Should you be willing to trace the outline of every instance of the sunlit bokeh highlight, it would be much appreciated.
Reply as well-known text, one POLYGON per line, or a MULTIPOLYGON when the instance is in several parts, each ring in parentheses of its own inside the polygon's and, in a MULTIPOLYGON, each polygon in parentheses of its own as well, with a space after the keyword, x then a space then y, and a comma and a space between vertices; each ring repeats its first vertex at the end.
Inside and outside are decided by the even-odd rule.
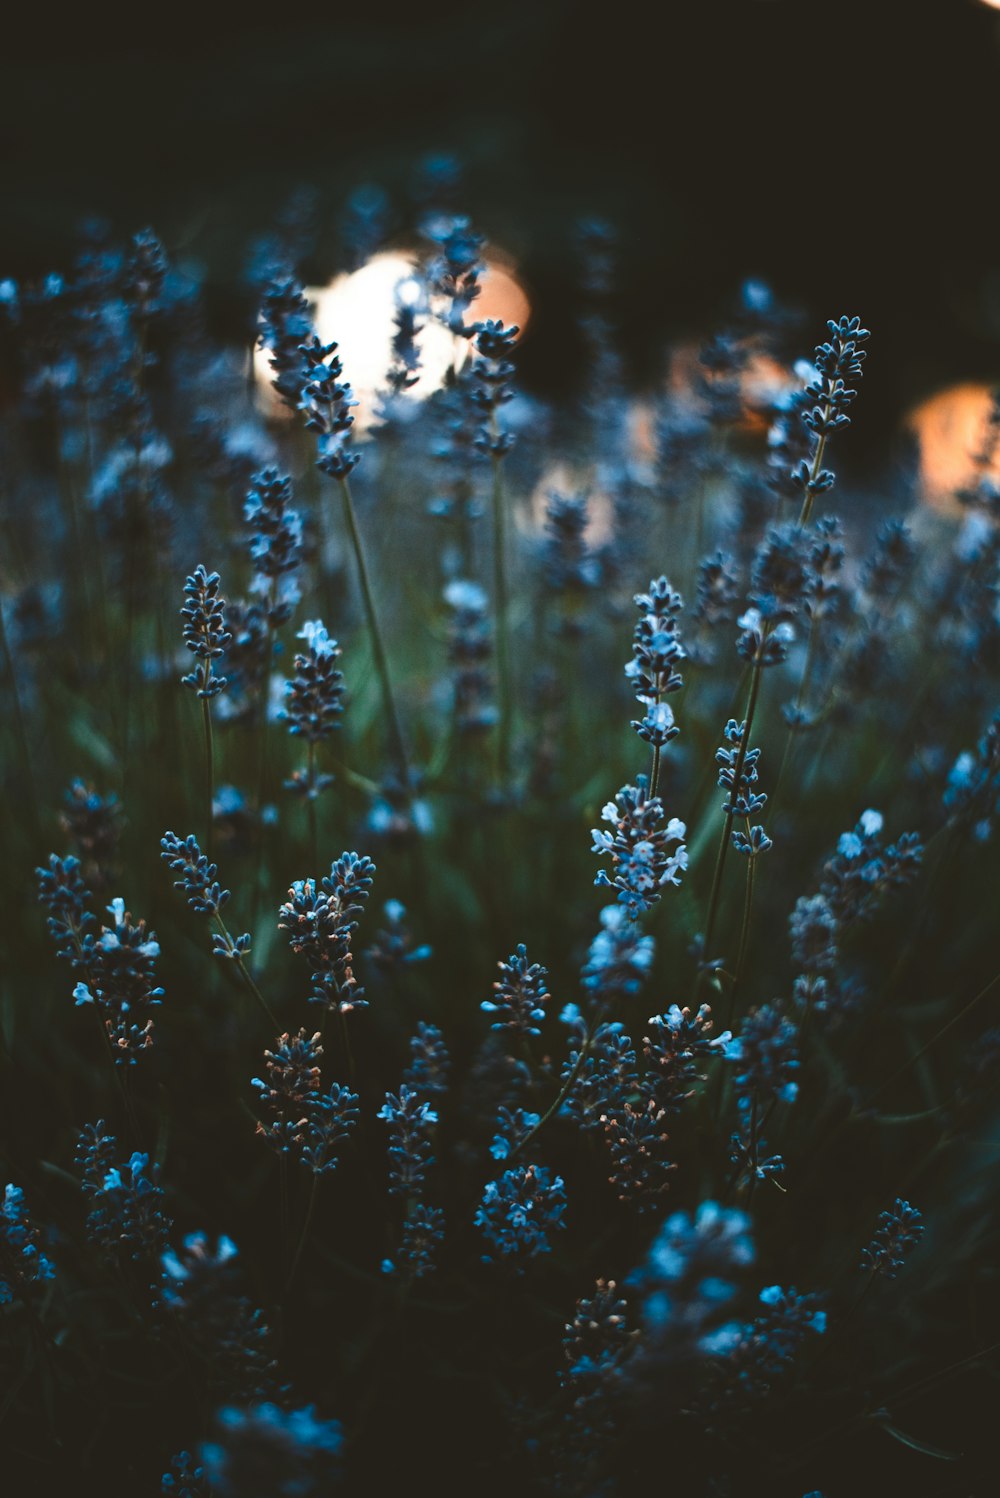
MULTIPOLYGON (((357 432, 367 431, 377 414, 377 394, 386 389, 386 375, 392 360, 391 347, 397 296, 419 306, 424 295, 413 258, 401 250, 378 253, 355 272, 341 274, 324 287, 307 287, 306 294, 313 306, 317 333, 325 343, 336 342, 345 373, 358 401, 354 422, 357 432)), ((426 311, 420 318, 423 327, 417 338, 422 362, 417 383, 400 397, 403 402, 420 402, 442 385, 449 370, 461 364, 469 355, 469 342, 457 337, 426 311)), ((471 316, 476 319, 492 318, 524 328, 530 316, 530 304, 510 261, 500 253, 489 252, 479 298, 473 304, 471 316)), ((256 376, 269 412, 277 416, 286 410, 275 397, 271 401, 269 353, 259 348, 255 355, 256 376)))
POLYGON ((976 459, 982 452, 991 400, 991 387, 985 384, 966 382, 939 392, 923 402, 910 414, 908 425, 916 436, 919 449, 919 481, 926 502, 943 512, 957 513, 960 507, 955 497, 956 491, 967 486, 980 474, 1000 481, 1000 453, 985 470, 976 459))

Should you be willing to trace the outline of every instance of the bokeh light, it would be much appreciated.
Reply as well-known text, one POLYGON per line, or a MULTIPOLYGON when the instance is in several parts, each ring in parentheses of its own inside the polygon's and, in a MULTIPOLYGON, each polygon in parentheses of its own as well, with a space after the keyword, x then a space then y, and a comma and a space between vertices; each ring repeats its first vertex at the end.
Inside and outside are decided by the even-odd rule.
MULTIPOLYGON (((358 400, 354 424, 359 433, 369 429, 376 415, 377 393, 386 389, 386 373, 389 368, 397 297, 419 304, 425 295, 411 255, 399 249, 378 253, 355 272, 338 274, 327 286, 305 288, 313 308, 317 334, 327 343, 336 341, 346 377, 358 400)), ((529 300, 515 273, 513 261, 493 249, 487 254, 480 295, 472 307, 472 317, 497 319, 524 328, 530 316, 529 300)), ((468 340, 456 338, 430 314, 425 314, 418 340, 422 362, 418 381, 401 399, 419 403, 442 385, 449 369, 468 358, 468 340)), ((259 348, 255 355, 256 375, 269 411, 272 407, 268 351, 259 348)), ((287 411, 274 397, 273 414, 287 411)))
MULTIPOLYGON (((984 469, 976 460, 982 449, 991 402, 991 387, 984 383, 965 382, 938 392, 923 402, 909 415, 908 425, 916 437, 919 449, 919 480, 924 499, 935 508, 947 512, 957 512, 959 507, 954 495, 984 469)), ((984 473, 1000 481, 1000 455, 996 455, 984 473)))

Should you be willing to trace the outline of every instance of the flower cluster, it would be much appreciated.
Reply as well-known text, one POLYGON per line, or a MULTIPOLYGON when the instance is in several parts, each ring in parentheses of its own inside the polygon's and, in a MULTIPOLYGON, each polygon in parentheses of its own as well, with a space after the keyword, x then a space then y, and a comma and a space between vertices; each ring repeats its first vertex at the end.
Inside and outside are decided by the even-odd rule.
POLYGON ((148 1154, 135 1150, 125 1162, 114 1163, 118 1156, 118 1140, 104 1132, 103 1120, 82 1129, 75 1158, 83 1190, 88 1199, 87 1235, 95 1246, 121 1264, 141 1265, 146 1273, 152 1274, 167 1240, 171 1224, 162 1207, 164 1194, 158 1182, 158 1171, 150 1163, 148 1154))
POLYGON ((454 669, 453 683, 455 722, 458 733, 465 735, 480 735, 490 731, 496 725, 498 714, 492 696, 492 678, 487 666, 492 653, 492 635, 489 619, 486 593, 478 584, 460 579, 453 579, 444 588, 444 599, 451 612, 449 632, 449 659, 454 669))
POLYGON ((113 918, 112 926, 102 926, 98 935, 87 936, 73 964, 86 975, 73 989, 76 1005, 93 1004, 97 1009, 117 1064, 127 1066, 135 1064, 138 1054, 152 1046, 153 1021, 147 1011, 160 1005, 164 996, 164 989, 156 985, 156 961, 161 950, 154 934, 147 931, 145 921, 134 922, 122 898, 118 897, 106 908, 113 918))
POLYGON ((636 595, 634 601, 641 613, 633 632, 632 658, 625 667, 625 673, 639 702, 645 709, 644 719, 631 722, 633 729, 655 749, 660 750, 679 733, 670 706, 661 699, 683 687, 683 679, 676 667, 686 658, 679 634, 679 617, 684 601, 663 575, 651 581, 648 592, 636 595))
POLYGON ((313 990, 309 1000, 344 1014, 368 1006, 354 973, 352 948, 353 936, 371 889, 375 866, 370 858, 346 851, 333 864, 320 889, 312 878, 294 881, 279 912, 279 928, 287 933, 292 951, 306 959, 311 966, 313 990))
POLYGON ((906 1259, 918 1245, 925 1231, 921 1212, 903 1199, 897 1198, 893 1206, 880 1214, 878 1229, 870 1242, 862 1252, 861 1267, 890 1279, 895 1278, 906 1259))
POLYGON ((185 582, 185 603, 181 610, 184 643, 200 664, 181 680, 194 690, 199 698, 210 699, 226 688, 227 678, 216 674, 213 665, 224 654, 233 637, 225 625, 225 602, 220 593, 221 578, 217 572, 210 573, 200 564, 185 582))
POLYGON ((6 1305, 16 1298, 25 1299, 31 1296, 39 1285, 54 1276, 54 1266, 39 1247, 39 1231, 30 1218, 25 1203, 23 1190, 9 1183, 5 1189, 3 1203, 0 1209, 0 1305, 6 1305))
POLYGON ((358 1096, 334 1082, 326 1093, 322 1091, 320 1060, 323 1050, 318 1031, 310 1037, 304 1028, 293 1035, 286 1033, 278 1037, 273 1050, 264 1051, 266 1079, 254 1078, 252 1084, 267 1117, 257 1125, 257 1133, 280 1153, 294 1157, 316 1174, 334 1170, 338 1164, 341 1145, 350 1135, 359 1117, 358 1096))
POLYGON ((337 343, 325 344, 313 333, 301 346, 300 351, 303 360, 300 382, 298 409, 303 412, 306 427, 317 434, 317 467, 335 479, 345 480, 360 460, 360 453, 351 450, 347 444, 354 418, 351 413, 357 403, 350 385, 341 381, 342 363, 336 353, 337 343))
POLYGON ((389 1161, 390 1194, 406 1197, 417 1193, 424 1184, 426 1173, 433 1161, 430 1134, 439 1117, 430 1102, 421 1099, 413 1089, 404 1083, 397 1095, 387 1093, 385 1102, 376 1116, 390 1126, 388 1153, 389 1161))
POLYGON ((565 1227, 563 1219, 566 1205, 566 1197, 562 1178, 543 1166, 531 1164, 511 1166, 499 1179, 487 1184, 474 1220, 486 1239, 488 1251, 483 1257, 485 1262, 503 1262, 522 1273, 529 1261, 551 1250, 550 1233, 565 1227))
POLYGON ((309 767, 296 771, 286 784, 286 788, 313 800, 334 781, 331 775, 317 773, 314 762, 314 746, 328 738, 339 727, 343 711, 344 677, 336 664, 342 653, 337 641, 332 639, 321 621, 306 621, 296 637, 306 642, 306 651, 296 653, 294 660, 295 676, 285 684, 286 704, 284 712, 290 735, 304 738, 309 748, 309 767))
POLYGON ((525 1036, 540 1034, 539 1024, 545 1019, 545 1005, 550 997, 546 989, 547 970, 539 964, 528 962, 526 948, 522 943, 507 961, 498 962, 501 977, 493 984, 494 1000, 483 1000, 480 1007, 483 1011, 497 1016, 492 1025, 495 1030, 508 1029, 525 1036))
POLYGON ((269 281, 264 288, 259 317, 259 342, 268 353, 271 368, 274 372, 273 384, 284 403, 293 410, 298 407, 302 386, 302 346, 314 335, 311 309, 298 283, 292 277, 278 277, 269 281))
POLYGON ((660 798, 648 794, 648 779, 641 774, 634 785, 627 785, 603 808, 602 819, 614 828, 613 834, 595 828, 592 851, 601 856, 610 855, 613 867, 611 877, 602 869, 595 879, 595 884, 618 889, 618 899, 631 917, 635 918, 656 903, 664 886, 680 884, 680 873, 687 867, 687 851, 683 841, 686 833, 685 824, 674 817, 663 826, 664 809, 660 798))
POLYGON ((253 527, 249 553, 255 569, 253 592, 263 595, 268 626, 274 631, 289 620, 300 597, 296 574, 302 563, 303 531, 301 515, 291 506, 292 494, 291 480, 274 468, 266 468, 254 475, 244 503, 244 520, 253 527))

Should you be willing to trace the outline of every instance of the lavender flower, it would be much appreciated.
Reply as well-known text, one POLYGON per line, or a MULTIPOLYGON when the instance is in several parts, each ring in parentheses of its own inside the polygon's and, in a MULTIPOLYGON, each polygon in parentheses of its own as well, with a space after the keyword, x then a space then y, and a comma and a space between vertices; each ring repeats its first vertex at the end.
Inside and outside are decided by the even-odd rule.
POLYGON ((231 1397, 262 1398, 275 1391, 276 1375, 272 1334, 261 1311, 254 1308, 239 1288, 237 1266, 238 1251, 233 1241, 223 1234, 213 1244, 203 1232, 186 1235, 179 1251, 168 1249, 160 1256, 163 1274, 161 1304, 209 1368, 212 1386, 231 1397))
POLYGON ((289 891, 288 900, 279 908, 279 929, 287 932, 292 951, 304 957, 311 964, 313 989, 310 1000, 344 1014, 368 1006, 353 971, 352 941, 373 881, 375 865, 368 857, 346 851, 331 867, 330 875, 324 877, 320 891, 313 879, 296 880, 289 891))
POLYGON ((147 932, 145 921, 134 922, 121 897, 113 900, 107 908, 113 919, 113 926, 102 926, 99 936, 87 939, 73 965, 84 970, 85 979, 78 982, 73 991, 76 1005, 95 1004, 110 1042, 115 1062, 127 1066, 135 1064, 138 1054, 152 1046, 153 1021, 147 1011, 160 1005, 164 996, 163 988, 155 985, 155 964, 161 950, 153 932, 147 932))
POLYGON ((663 1015, 653 1015, 648 1022, 650 1030, 642 1042, 648 1070, 643 1084, 660 1109, 678 1109, 695 1091, 694 1083, 705 1079, 699 1068, 699 1064, 712 1057, 725 1058, 733 1036, 728 1029, 717 1036, 710 1035, 714 1025, 709 1005, 703 1003, 695 1013, 686 1007, 682 1009, 674 1004, 663 1015))
POLYGON ((398 973, 403 967, 428 960, 433 955, 431 946, 425 944, 417 945, 407 924, 407 910, 398 900, 387 900, 383 907, 383 915, 386 925, 377 931, 372 946, 367 949, 365 956, 385 973, 398 973))
POLYGON ((612 1160, 610 1181, 617 1191, 619 1200, 642 1211, 650 1211, 669 1186, 669 1174, 677 1167, 666 1157, 666 1147, 670 1139, 665 1127, 666 1111, 658 1107, 653 1097, 637 1105, 627 1102, 600 1118, 612 1160))
POLYGON ((118 797, 113 792, 103 796, 90 784, 77 777, 65 793, 60 822, 78 849, 83 862, 84 876, 95 889, 103 890, 118 872, 116 858, 121 837, 122 811, 118 797))
POLYGON ((304 1028, 293 1035, 286 1033, 278 1037, 273 1050, 264 1050, 266 1079, 253 1078, 251 1084, 258 1094, 266 1115, 266 1121, 257 1123, 257 1133, 282 1154, 299 1153, 305 1144, 308 1117, 320 1094, 321 1079, 320 1060, 323 1053, 319 1031, 310 1036, 304 1028))
POLYGON ((222 691, 227 683, 226 677, 216 675, 212 663, 220 658, 233 638, 225 626, 225 601, 220 594, 220 577, 218 573, 210 573, 200 564, 187 579, 184 588, 186 602, 180 611, 184 621, 183 632, 184 642, 201 665, 182 678, 182 683, 193 688, 199 698, 210 699, 222 691))
POLYGON ((627 1278, 641 1300, 642 1316, 647 1338, 647 1356, 684 1353, 692 1348, 711 1353, 721 1344, 717 1324, 720 1312, 737 1292, 732 1277, 755 1260, 750 1219, 742 1211, 725 1208, 713 1201, 702 1202, 693 1218, 685 1212, 674 1213, 664 1221, 644 1263, 627 1278))
POLYGON ((433 1161, 430 1139, 431 1130, 438 1120, 438 1115, 429 1102, 421 1100, 409 1086, 402 1084, 398 1096, 386 1092, 386 1100, 376 1116, 390 1125, 389 1151, 389 1195, 411 1196, 418 1193, 424 1182, 426 1173, 433 1161))
POLYGON ((485 268, 480 257, 483 239, 472 231, 470 221, 461 217, 446 217, 426 223, 424 232, 437 247, 437 253, 427 267, 426 276, 432 295, 445 301, 447 305, 440 317, 455 336, 470 337, 476 328, 465 324, 465 317, 472 303, 480 294, 479 282, 485 268))
POLYGON ((646 709, 643 719, 631 722, 633 729, 656 750, 660 750, 678 734, 672 711, 662 698, 680 689, 684 682, 676 668, 686 655, 679 636, 679 614, 683 607, 683 599, 671 586, 664 575, 652 580, 647 593, 636 595, 634 600, 641 613, 634 630, 631 661, 625 666, 625 673, 633 688, 637 699, 646 709))
POLYGON ((718 785, 728 792, 722 808, 728 817, 741 819, 745 825, 745 831, 733 827, 731 834, 732 846, 740 853, 753 858, 773 846, 773 842, 766 834, 762 825, 751 825, 751 818, 761 811, 767 800, 767 795, 753 790, 758 778, 759 748, 743 748, 748 726, 745 720, 738 724, 731 718, 724 729, 725 738, 732 748, 718 748, 715 758, 720 767, 718 785))
POLYGON ((496 418, 500 407, 514 397, 510 385, 515 367, 510 361, 520 330, 517 326, 505 327, 501 321, 487 320, 474 325, 476 356, 472 368, 473 381, 472 398, 488 419, 476 439, 476 447, 498 459, 510 450, 514 441, 512 433, 498 431, 496 418))
POLYGON ((611 878, 603 869, 596 877, 595 884, 615 888, 619 891, 618 898, 632 919, 650 908, 660 897, 660 891, 666 884, 679 885, 681 872, 687 867, 687 851, 683 841, 686 831, 685 824, 672 817, 665 827, 660 826, 664 814, 661 799, 648 796, 648 779, 641 774, 634 785, 627 785, 603 808, 603 819, 615 828, 613 835, 595 828, 593 850, 601 856, 610 855, 613 867, 611 878), (668 851, 674 842, 678 845, 675 851, 668 851))
POLYGON ((442 1032, 436 1025, 419 1021, 410 1042, 410 1061, 403 1073, 403 1081, 415 1092, 425 1098, 434 1099, 447 1094, 450 1059, 442 1032))
POLYGON ((595 1005, 610 1006, 616 999, 637 993, 647 978, 655 955, 654 938, 643 934, 620 904, 604 907, 600 915, 600 929, 591 944, 581 975, 581 982, 595 1005))
POLYGON ((454 578, 444 589, 444 598, 452 613, 449 634, 449 659, 454 669, 453 684, 456 728, 460 734, 478 736, 491 730, 498 722, 498 711, 492 699, 492 677, 486 665, 492 654, 492 638, 485 591, 477 584, 454 578))
POLYGON ((598 1279, 593 1296, 578 1299, 573 1319, 566 1327, 563 1342, 564 1357, 567 1365, 561 1373, 561 1384, 571 1393, 578 1413, 594 1407, 594 1418, 600 1419, 599 1405, 605 1401, 611 1388, 621 1380, 622 1372, 635 1347, 636 1332, 629 1327, 627 1306, 614 1280, 598 1279))
POLYGON ((861 1267, 891 1279, 895 1278, 906 1259, 918 1245, 925 1231, 921 1212, 903 1199, 897 1198, 893 1206, 880 1214, 878 1228, 870 1243, 862 1250, 861 1267))
POLYGON ((273 383, 284 403, 293 410, 298 407, 302 385, 302 360, 301 347, 314 335, 311 309, 298 283, 292 277, 277 277, 269 282, 264 289, 259 318, 259 343, 268 352, 274 376, 273 383))
POLYGON ((171 1223, 163 1208, 163 1192, 157 1181, 157 1168, 150 1165, 148 1154, 135 1151, 126 1162, 112 1164, 117 1155, 117 1140, 103 1133, 104 1125, 101 1121, 83 1129, 79 1137, 76 1161, 83 1189, 91 1204, 86 1225, 88 1238, 100 1249, 120 1262, 151 1266, 165 1246, 171 1223))
POLYGON ((211 1493, 203 1467, 190 1452, 182 1451, 171 1458, 171 1470, 163 1475, 161 1482, 161 1498, 211 1498, 211 1493))
POLYGON ((489 1252, 483 1256, 485 1262, 503 1262, 512 1266, 516 1272, 523 1272, 528 1262, 540 1255, 551 1251, 550 1234, 564 1227, 563 1218, 566 1202, 563 1179, 543 1166, 519 1165, 509 1169, 497 1180, 487 1184, 474 1221, 487 1240, 489 1252))
POLYGON ((244 519, 255 528, 250 543, 250 553, 256 575, 254 590, 264 595, 269 628, 276 629, 288 621, 300 596, 294 577, 302 561, 302 520, 298 512, 291 507, 292 491, 291 480, 273 467, 254 474, 244 505, 244 519))
POLYGON ((317 467, 335 479, 345 480, 360 460, 360 454, 350 450, 347 444, 354 418, 351 412, 357 403, 350 385, 341 381, 342 364, 336 353, 337 343, 324 344, 314 334, 300 347, 303 361, 298 407, 304 414, 306 427, 317 434, 317 467))
POLYGON ((520 1108, 513 1109, 505 1105, 500 1106, 496 1127, 497 1131, 490 1147, 490 1153, 493 1158, 499 1160, 512 1156, 540 1123, 540 1115, 520 1108))
POLYGON ((496 999, 481 1001, 481 1010, 499 1016, 490 1027, 495 1030, 508 1029, 523 1036, 540 1035, 539 1025, 545 1018, 545 1005, 550 997, 545 986, 547 970, 539 964, 527 962, 527 948, 522 943, 510 959, 497 963, 502 977, 492 985, 496 999))
POLYGON ((445 1220, 443 1210, 419 1202, 412 1203, 404 1221, 401 1238, 395 1261, 387 1258, 382 1261, 382 1272, 389 1274, 401 1273, 405 1280, 413 1280, 423 1278, 435 1269, 438 1254, 443 1241, 445 1220))
POLYGON ((291 735, 304 738, 309 746, 309 766, 304 770, 297 770, 285 787, 313 800, 334 781, 330 774, 317 774, 314 762, 315 745, 324 741, 339 727, 343 711, 344 679, 336 664, 342 653, 338 642, 330 636, 321 621, 306 621, 297 637, 306 641, 306 650, 294 656, 295 677, 285 684, 287 704, 284 714, 291 735))
POLYGON ((739 1035, 728 1043, 723 1059, 737 1067, 735 1083, 740 1108, 749 1109, 755 1100, 759 1102, 773 1097, 791 1104, 799 1093, 795 1075, 799 1068, 796 1026, 773 1005, 765 1005, 752 1010, 745 1019, 739 1035))
POLYGON ((200 1448, 199 1456, 214 1498, 326 1498, 340 1477, 343 1433, 338 1421, 318 1419, 313 1406, 287 1410, 272 1403, 261 1403, 246 1409, 226 1406, 217 1413, 214 1437, 200 1448))
POLYGON ((256 1090, 266 1115, 265 1121, 258 1121, 257 1133, 281 1154, 291 1155, 317 1175, 334 1170, 339 1162, 340 1146, 350 1135, 357 1123, 359 1115, 358 1096, 335 1082, 326 1093, 321 1092, 320 1058, 324 1052, 318 1031, 310 1037, 303 1028, 294 1037, 287 1033, 279 1037, 274 1049, 265 1051, 266 1079, 254 1078, 251 1084, 256 1090))
POLYGON ((0 1208, 0 1306, 8 1304, 15 1299, 28 1300, 40 1284, 54 1276, 54 1269, 51 1262, 39 1248, 39 1231, 32 1222, 25 1205, 23 1190, 9 1183, 5 1189, 3 1204, 0 1208))

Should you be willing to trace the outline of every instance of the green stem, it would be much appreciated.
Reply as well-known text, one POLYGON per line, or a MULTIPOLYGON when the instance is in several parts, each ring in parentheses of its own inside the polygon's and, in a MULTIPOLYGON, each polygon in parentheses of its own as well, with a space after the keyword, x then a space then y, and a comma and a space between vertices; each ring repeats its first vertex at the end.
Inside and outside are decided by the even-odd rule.
POLYGON ((275 1035, 280 1033, 279 1023, 247 967, 241 954, 235 952, 232 938, 220 913, 216 910, 214 919, 223 937, 230 949, 234 951, 233 962, 242 980, 267 1017, 275 1035))
POLYGON ((576 1061, 554 1101, 538 1121, 523 1137, 518 1144, 511 1152, 511 1161, 521 1154, 526 1146, 543 1127, 559 1110, 574 1086, 593 1043, 599 1021, 596 1017, 592 1029, 588 1032, 576 1061))
POLYGON ((349 1029, 346 1016, 343 1011, 339 1011, 339 1019, 349 1083, 353 1088, 355 1082, 356 1072, 355 1061, 349 1033, 349 1029))
POLYGON ((311 737, 308 744, 308 771, 307 810, 312 867, 318 878, 319 868, 317 819, 315 787, 315 742, 311 737))
MULTIPOLYGON (((715 867, 706 923, 705 937, 702 955, 703 964, 699 972, 696 993, 700 988, 706 969, 705 965, 711 960, 712 946, 718 912, 722 880, 735 817, 735 812, 729 811, 726 816, 715 867)), ((749 696, 745 718, 745 726, 735 764, 733 795, 737 794, 751 735, 759 694, 762 670, 760 655, 766 641, 766 632, 753 667, 749 696)))
MULTIPOLYGON (((807 693, 815 660, 815 655, 818 633, 814 616, 810 616, 809 635, 805 661, 794 705, 796 715, 800 712, 807 693)), ((801 729, 793 724, 789 729, 777 777, 770 797, 767 815, 767 825, 771 823, 780 790, 791 761, 794 747, 801 729)))
POLYGON ((380 684, 384 711, 394 752, 405 788, 410 789, 410 779, 407 753, 392 688, 387 659, 380 630, 363 547, 349 483, 345 476, 339 480, 343 502, 345 520, 354 554, 367 624, 371 640, 375 666, 380 684))
MULTIPOLYGON (((825 430, 818 439, 816 448, 810 468, 808 484, 813 483, 820 471, 828 438, 828 434, 825 430)), ((798 522, 799 527, 806 525, 809 521, 814 500, 814 494, 811 488, 807 485, 804 499, 798 522)), ((831 407, 828 402, 824 409, 824 419, 828 419, 831 413, 831 407)))
MULTIPOLYGON (((494 598, 496 638, 499 718, 497 735, 498 771, 501 784, 505 784, 509 776, 511 731, 511 688, 509 642, 506 516, 502 476, 502 458, 494 453, 492 495, 494 570, 494 598)), ((495 414, 491 423, 495 431, 495 414)))
POLYGON ((319 1173, 313 1172, 311 1185, 306 1213, 290 1269, 282 1294, 282 1301, 287 1300, 293 1286, 308 1236, 314 1213, 318 1193, 319 1173))
POLYGON ((1000 983, 1000 973, 998 973, 950 1020, 943 1026, 901 1066, 884 1081, 869 1098, 866 1105, 868 1107, 925 1055, 942 1037, 956 1025, 1000 983))
MULTIPOLYGON (((742 979, 751 926, 752 907, 755 879, 756 857, 752 852, 748 857, 746 889, 736 968, 730 995, 730 1005, 727 1027, 731 1028, 735 1019, 736 996, 742 979)), ((750 829, 749 818, 746 821, 748 838, 750 829)))
POLYGON ((33 837, 37 842, 40 832, 40 824, 32 768, 32 761, 14 665, 4 621, 2 599, 0 599, 0 656, 4 675, 9 683, 15 736, 22 765, 33 837))
MULTIPOLYGON (((214 812, 214 751, 210 699, 205 695, 202 699, 203 725, 204 730, 206 761, 207 824, 206 853, 210 863, 212 858, 214 812)), ((210 663, 205 662, 206 682, 210 671, 210 663)))

